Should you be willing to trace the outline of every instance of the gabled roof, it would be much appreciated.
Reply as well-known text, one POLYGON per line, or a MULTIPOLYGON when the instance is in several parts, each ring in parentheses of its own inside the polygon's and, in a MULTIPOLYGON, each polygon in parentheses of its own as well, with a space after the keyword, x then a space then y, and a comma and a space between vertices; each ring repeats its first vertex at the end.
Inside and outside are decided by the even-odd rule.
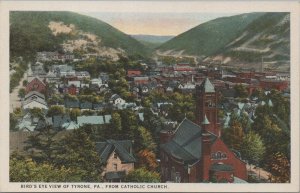
MULTIPOLYGON (((200 160, 202 156, 202 129, 200 126, 185 118, 179 125, 176 130, 174 136, 170 141, 166 143, 161 145, 162 149, 169 154, 178 159, 190 164, 194 163, 200 160)), ((215 141, 216 137, 215 135, 209 133, 211 137, 210 138, 212 143, 215 141)))
POLYGON ((70 117, 67 115, 56 115, 52 117, 53 123, 53 127, 56 128, 62 127, 63 124, 68 123, 71 121, 70 117))
POLYGON ((106 162, 109 157, 111 154, 111 153, 115 151, 119 157, 122 162, 127 163, 131 163, 136 162, 135 158, 133 156, 131 151, 132 147, 132 142, 129 140, 108 140, 104 142, 96 142, 96 149, 100 156, 100 159, 104 162, 106 162))
POLYGON ((214 93, 215 91, 215 89, 213 85, 207 77, 201 84, 200 87, 200 89, 206 93, 214 93))
POLYGON ((23 106, 27 105, 33 102, 35 102, 39 103, 43 105, 47 108, 47 104, 45 100, 41 98, 37 97, 33 99, 30 98, 24 101, 23 102, 23 106))
POLYGON ((79 127, 79 125, 73 121, 69 122, 66 122, 61 125, 62 128, 68 130, 78 129, 79 127))
POLYGON ((36 79, 37 80, 42 84, 45 85, 45 83, 39 78, 41 77, 35 76, 33 79, 28 82, 28 84, 29 84, 36 79))
POLYGON ((114 100, 113 101, 119 98, 122 98, 117 94, 113 94, 110 99, 110 100, 114 100))
POLYGON ((35 95, 41 98, 41 99, 45 99, 45 96, 39 92, 35 91, 30 91, 29 93, 25 95, 24 99, 26 100, 32 96, 35 95))

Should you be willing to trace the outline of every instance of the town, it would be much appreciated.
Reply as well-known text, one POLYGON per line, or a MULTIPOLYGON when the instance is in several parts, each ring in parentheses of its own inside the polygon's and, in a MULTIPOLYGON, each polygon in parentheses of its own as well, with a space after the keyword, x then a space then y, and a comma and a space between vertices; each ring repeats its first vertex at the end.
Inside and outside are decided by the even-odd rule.
MULTIPOLYGON (((259 69, 222 66, 212 62, 192 63, 184 58, 167 65, 162 57, 156 60, 133 59, 122 56, 116 62, 95 54, 76 55, 57 51, 51 52, 36 52, 36 58, 28 66, 17 88, 11 88, 17 97, 10 105, 10 155, 29 157, 37 163, 45 162, 61 169, 51 170, 63 173, 62 179, 51 179, 58 181, 70 180, 79 181, 132 182, 212 182, 231 183, 286 182, 289 178, 283 178, 281 173, 272 168, 280 158, 284 163, 285 155, 289 155, 290 119, 289 105, 290 97, 290 73, 266 69, 262 61, 259 69), (77 159, 80 163, 79 170, 74 172, 77 159), (279 158, 268 158, 267 153, 272 153, 279 158), (281 150, 278 155, 276 147, 281 150), (74 169, 65 170, 61 167, 74 169), (86 161, 80 159, 86 157, 86 161)), ((11 71, 11 75, 17 72, 11 71)))

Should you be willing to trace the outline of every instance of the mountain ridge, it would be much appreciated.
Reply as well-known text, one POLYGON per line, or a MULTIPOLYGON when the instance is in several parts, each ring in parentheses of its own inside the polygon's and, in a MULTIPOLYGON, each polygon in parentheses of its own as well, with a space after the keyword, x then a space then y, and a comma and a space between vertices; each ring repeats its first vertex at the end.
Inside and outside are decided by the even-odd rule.
POLYGON ((17 56, 32 55, 38 51, 47 51, 62 50, 61 44, 65 43, 66 40, 75 40, 79 38, 76 35, 80 36, 82 34, 62 33, 58 35, 54 35, 48 25, 51 22, 60 22, 65 26, 70 27, 70 25, 75 25, 76 30, 80 30, 85 33, 89 33, 97 36, 101 43, 100 47, 110 48, 115 50, 122 49, 128 55, 145 55, 149 54, 149 49, 133 38, 108 24, 98 19, 72 12, 58 11, 12 11, 10 14, 10 51, 12 56, 17 56))
POLYGON ((276 63, 278 68, 278 66, 281 60, 288 61, 290 56, 289 51, 290 40, 289 33, 290 25, 289 14, 284 12, 271 13, 249 13, 222 18, 218 18, 199 25, 175 37, 157 48, 156 52, 158 55, 191 56, 197 57, 199 61, 210 62, 215 60, 221 63, 243 63, 247 64, 260 62, 262 57, 266 57, 265 61, 276 63))

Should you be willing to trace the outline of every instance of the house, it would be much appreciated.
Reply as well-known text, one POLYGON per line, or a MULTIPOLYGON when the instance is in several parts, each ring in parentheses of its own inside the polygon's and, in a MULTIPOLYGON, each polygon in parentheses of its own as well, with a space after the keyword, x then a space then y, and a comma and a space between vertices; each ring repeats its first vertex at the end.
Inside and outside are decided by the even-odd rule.
POLYGON ((147 84, 149 81, 149 77, 147 76, 136 76, 134 77, 133 78, 134 84, 138 85, 141 84, 147 84))
POLYGON ((126 101, 123 99, 117 94, 113 94, 110 99, 110 102, 114 104, 115 105, 121 105, 125 104, 126 101))
POLYGON ((268 90, 275 89, 279 91, 282 91, 288 88, 288 81, 284 81, 275 79, 264 79, 260 80, 260 87, 265 90, 268 90))
POLYGON ((39 117, 37 117, 33 116, 30 112, 28 112, 22 117, 23 118, 19 120, 16 126, 17 129, 21 131, 34 131, 39 120, 39 117))
POLYGON ((132 142, 129 140, 107 140, 104 142, 96 142, 96 149, 97 151, 100 156, 100 160, 105 164, 103 173, 102 174, 103 177, 106 182, 122 182, 124 178, 128 173, 134 169, 134 164, 136 160, 133 155, 132 148, 132 142))
POLYGON ((78 88, 82 87, 81 86, 81 82, 78 80, 69 80, 68 82, 68 86, 74 85, 75 86, 78 88))
POLYGON ((36 91, 30 91, 29 93, 25 95, 24 100, 29 100, 30 99, 35 100, 33 99, 39 98, 43 100, 45 100, 45 95, 42 94, 36 91))
POLYGON ((29 99, 23 102, 22 105, 22 107, 25 111, 25 109, 29 109, 38 108, 46 110, 48 109, 46 101, 38 98, 33 100, 31 99, 29 99))
POLYGON ((27 84, 26 89, 26 93, 29 93, 31 91, 36 91, 41 93, 45 93, 46 91, 46 84, 41 80, 37 77, 34 78, 27 84))
POLYGON ((107 84, 109 80, 109 75, 107 73, 101 72, 99 75, 99 79, 101 79, 103 84, 107 84))
POLYGON ((86 124, 95 125, 100 125, 104 124, 104 121, 103 116, 96 116, 92 115, 94 116, 78 116, 77 118, 77 122, 79 126, 82 126, 86 124))
POLYGON ((78 71, 80 72, 76 72, 75 75, 79 80, 86 79, 90 79, 90 75, 89 72, 85 71, 78 71))
POLYGON ((24 97, 26 98, 22 103, 22 107, 25 111, 25 109, 29 109, 38 108, 46 110, 48 109, 47 105, 47 101, 46 103, 44 95, 39 93, 35 91, 29 93, 24 97))
POLYGON ((95 79, 97 78, 91 80, 91 85, 98 85, 96 86, 101 87, 102 83, 102 80, 99 78, 95 79))
POLYGON ((67 92, 68 94, 73 95, 77 95, 79 92, 79 90, 77 86, 73 84, 72 83, 69 87, 68 85, 67 92))
POLYGON ((54 67, 57 67, 55 68, 55 72, 57 73, 59 77, 74 77, 76 74, 75 70, 73 70, 73 67, 68 65, 59 65, 54 67))
POLYGON ((140 76, 142 74, 140 70, 128 70, 127 73, 128 78, 129 77, 140 76))
POLYGON ((65 102, 65 108, 79 108, 80 106, 80 102, 78 100, 74 100, 66 99, 65 102))
POLYGON ((185 117, 175 130, 162 130, 160 133, 161 176, 163 182, 171 181, 174 182, 200 182, 215 180, 220 181, 234 182, 235 178, 247 180, 247 175, 246 162, 242 160, 239 153, 231 151, 221 139, 220 125, 218 117, 217 98, 217 94, 214 87, 207 77, 197 88, 196 95, 197 99, 196 114, 196 124, 185 117))
POLYGON ((63 125, 67 123, 70 123, 71 121, 71 117, 70 119, 69 115, 56 115, 52 117, 53 128, 58 129, 62 128, 62 124, 63 125))
POLYGON ((148 86, 144 85, 142 86, 141 87, 141 92, 142 94, 146 94, 150 91, 149 90, 148 86))
POLYGON ((93 103, 88 101, 81 101, 80 105, 80 109, 83 110, 89 110, 93 109, 93 103))
POLYGON ((105 103, 100 102, 98 103, 93 103, 93 109, 95 110, 99 110, 100 111, 104 109, 105 109, 106 105, 105 103))

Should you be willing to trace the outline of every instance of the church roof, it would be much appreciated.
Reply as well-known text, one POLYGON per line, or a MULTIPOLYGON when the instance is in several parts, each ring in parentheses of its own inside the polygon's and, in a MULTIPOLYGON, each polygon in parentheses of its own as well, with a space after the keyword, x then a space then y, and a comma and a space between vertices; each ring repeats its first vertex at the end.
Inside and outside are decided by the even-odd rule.
POLYGON ((215 89, 213 85, 207 77, 201 84, 200 87, 205 93, 214 93, 215 91, 215 89))
MULTIPOLYGON (((201 127, 200 126, 185 118, 179 125, 176 130, 174 136, 170 141, 166 143, 161 145, 161 148, 166 152, 172 156, 189 164, 195 163, 196 162, 201 159, 202 155, 202 134, 203 132, 201 127)), ((217 137, 215 135, 211 134, 211 141, 214 142, 217 137)))

